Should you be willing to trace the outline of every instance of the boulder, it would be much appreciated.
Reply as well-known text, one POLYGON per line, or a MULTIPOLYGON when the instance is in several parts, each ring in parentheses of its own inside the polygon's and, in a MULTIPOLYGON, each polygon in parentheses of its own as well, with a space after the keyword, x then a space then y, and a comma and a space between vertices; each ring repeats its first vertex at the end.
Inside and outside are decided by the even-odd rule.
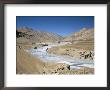
POLYGON ((70 70, 70 65, 62 63, 58 64, 56 67, 57 71, 62 70, 70 70))
POLYGON ((37 49, 37 47, 34 47, 34 49, 37 49))

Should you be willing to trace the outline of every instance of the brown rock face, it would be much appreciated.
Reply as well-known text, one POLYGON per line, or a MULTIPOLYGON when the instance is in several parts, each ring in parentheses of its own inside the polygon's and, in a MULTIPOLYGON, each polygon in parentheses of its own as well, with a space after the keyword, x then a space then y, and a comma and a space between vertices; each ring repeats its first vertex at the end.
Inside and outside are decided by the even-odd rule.
POLYGON ((51 42, 58 41, 63 39, 63 37, 55 33, 53 33, 41 30, 34 30, 30 28, 19 28, 21 29, 17 29, 16 32, 17 42, 20 43, 30 43, 43 42, 51 42))
POLYGON ((69 36, 65 37, 64 41, 70 41, 83 40, 94 40, 94 30, 93 29, 89 29, 83 28, 78 32, 76 32, 72 34, 69 36))

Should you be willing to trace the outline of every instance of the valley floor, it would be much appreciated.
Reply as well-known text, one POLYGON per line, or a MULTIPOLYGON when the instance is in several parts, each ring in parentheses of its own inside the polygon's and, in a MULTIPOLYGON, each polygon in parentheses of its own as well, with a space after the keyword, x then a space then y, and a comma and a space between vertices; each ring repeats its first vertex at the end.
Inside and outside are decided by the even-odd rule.
MULTIPOLYGON (((25 51, 28 49, 36 47, 36 48, 41 46, 37 45, 39 46, 35 45, 31 45, 17 44, 16 48, 17 52, 16 70, 16 73, 19 74, 94 74, 94 68, 83 67, 79 69, 75 70, 70 70, 70 65, 62 63, 48 62, 44 62, 41 60, 40 59, 40 58, 34 56, 27 52, 25 51)), ((49 54, 50 53, 59 54, 57 55, 62 55, 66 52, 70 52, 74 53, 71 51, 74 51, 73 47, 71 45, 67 46, 69 45, 65 46, 67 45, 63 46, 61 46, 53 48, 48 49, 49 54)), ((71 56, 71 53, 68 54, 71 56)), ((76 48, 75 45, 74 47, 76 48)), ((89 50, 91 50, 90 48, 89 50)))

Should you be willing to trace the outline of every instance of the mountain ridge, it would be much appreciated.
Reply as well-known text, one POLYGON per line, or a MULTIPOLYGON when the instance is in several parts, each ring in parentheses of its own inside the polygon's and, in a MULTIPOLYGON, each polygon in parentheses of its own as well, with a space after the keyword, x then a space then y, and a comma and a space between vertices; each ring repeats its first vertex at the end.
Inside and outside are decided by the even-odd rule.
POLYGON ((49 42, 64 41, 69 41, 70 42, 78 40, 90 40, 94 41, 94 29, 90 28, 89 29, 85 28, 83 28, 80 30, 74 33, 72 33, 69 35, 65 37, 62 36, 55 33, 50 32, 41 30, 36 30, 38 29, 35 30, 31 28, 27 27, 22 27, 24 28, 18 28, 16 31, 17 42, 23 42, 21 43, 26 42, 32 42, 30 43, 39 42, 49 42))
POLYGON ((94 40, 94 29, 90 28, 89 29, 85 28, 82 28, 80 31, 73 33, 70 35, 66 37, 65 37, 64 41, 70 41, 83 40, 94 40))
POLYGON ((27 28, 19 28, 21 29, 17 29, 16 32, 17 41, 20 42, 21 39, 21 42, 49 42, 58 41, 63 39, 63 37, 55 33, 45 31, 35 30, 27 28))

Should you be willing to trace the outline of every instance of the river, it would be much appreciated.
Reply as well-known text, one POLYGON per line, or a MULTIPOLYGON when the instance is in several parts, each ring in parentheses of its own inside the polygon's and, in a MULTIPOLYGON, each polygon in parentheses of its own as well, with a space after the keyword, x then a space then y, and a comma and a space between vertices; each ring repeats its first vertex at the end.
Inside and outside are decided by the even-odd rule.
POLYGON ((49 44, 51 45, 41 47, 36 49, 31 49, 27 51, 29 52, 33 55, 40 58, 42 60, 48 62, 64 63, 65 63, 70 65, 70 69, 80 69, 81 67, 85 67, 94 68, 94 61, 92 60, 79 60, 69 56, 63 56, 59 55, 51 54, 46 51, 47 48, 50 48, 62 45, 66 44, 67 43, 63 43, 59 44, 53 44, 55 45, 49 44))

